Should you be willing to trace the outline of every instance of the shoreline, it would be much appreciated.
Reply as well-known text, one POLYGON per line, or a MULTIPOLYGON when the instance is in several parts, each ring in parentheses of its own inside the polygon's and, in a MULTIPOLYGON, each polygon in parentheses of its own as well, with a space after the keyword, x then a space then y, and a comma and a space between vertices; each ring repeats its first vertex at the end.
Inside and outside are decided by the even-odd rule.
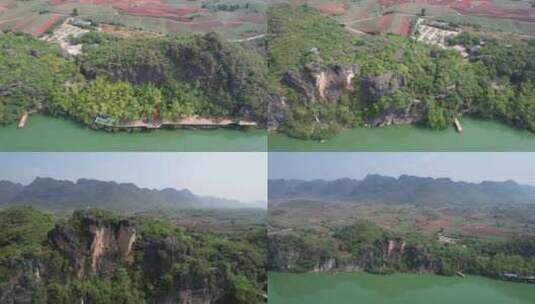
POLYGON ((57 115, 52 115, 46 112, 33 110, 35 111, 24 111, 19 120, 16 124, 19 129, 24 129, 26 125, 31 124, 31 114, 37 114, 54 119, 60 118, 74 123, 94 131, 103 131, 107 133, 113 133, 122 132, 126 133, 149 132, 152 130, 195 130, 218 129, 245 131, 249 129, 256 129, 261 130, 257 122, 248 120, 225 118, 208 118, 196 116, 185 117, 177 121, 164 120, 157 124, 147 122, 142 120, 126 122, 124 125, 118 125, 106 124, 97 122, 98 118, 95 118, 92 124, 88 124, 74 118, 74 117, 61 114, 57 115))
POLYGON ((520 280, 503 279, 503 277, 495 277, 478 274, 464 273, 463 272, 464 276, 462 277, 456 274, 448 275, 444 275, 436 273, 431 271, 427 271, 411 272, 412 271, 403 272, 397 271, 389 273, 382 273, 372 272, 361 270, 345 271, 341 270, 329 271, 319 271, 297 272, 291 272, 271 271, 270 269, 269 273, 289 274, 298 275, 317 275, 324 275, 335 276, 339 274, 353 274, 362 273, 372 275, 381 276, 402 275, 406 274, 413 275, 430 275, 439 277, 450 278, 457 278, 461 280, 466 278, 473 277, 479 277, 493 280, 503 282, 509 282, 519 284, 535 285, 535 278, 532 279, 532 281, 520 280))

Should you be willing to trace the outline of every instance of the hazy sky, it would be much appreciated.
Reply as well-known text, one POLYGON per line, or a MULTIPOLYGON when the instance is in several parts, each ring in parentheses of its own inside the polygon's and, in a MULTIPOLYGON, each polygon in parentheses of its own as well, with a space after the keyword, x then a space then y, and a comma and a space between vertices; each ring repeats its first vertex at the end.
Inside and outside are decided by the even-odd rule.
POLYGON ((266 201, 267 193, 267 153, 200 153, 195 153, 0 153, 0 180, 8 180, 28 184, 36 177, 49 177, 74 181, 80 178, 88 178, 109 181, 130 182, 142 187, 161 189, 168 187, 180 189, 187 188, 196 194, 249 201, 266 201))
POLYGON ((503 181, 511 179, 523 184, 535 185, 535 153, 269 153, 269 178, 320 179, 330 180, 345 177, 360 179, 369 174, 379 174, 397 177, 402 174, 430 177, 448 177, 457 181, 479 182, 485 180, 503 181))

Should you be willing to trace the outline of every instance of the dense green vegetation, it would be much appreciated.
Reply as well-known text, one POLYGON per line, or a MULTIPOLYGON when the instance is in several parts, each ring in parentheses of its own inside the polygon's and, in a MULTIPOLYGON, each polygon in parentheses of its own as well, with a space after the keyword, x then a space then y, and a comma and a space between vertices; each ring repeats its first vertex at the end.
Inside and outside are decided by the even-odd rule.
POLYGON ((96 117, 103 117, 115 124, 133 120, 149 120, 174 119, 192 115, 243 118, 262 122, 266 120, 268 88, 265 63, 254 50, 246 49, 237 44, 227 42, 217 34, 179 36, 156 38, 137 37, 120 39, 96 32, 91 32, 71 41, 84 44, 84 54, 74 59, 61 58, 56 47, 23 35, 7 34, 0 35, 0 67, 13 73, 4 73, 0 79, 0 123, 12 123, 24 110, 37 110, 43 108, 52 114, 72 117, 86 124, 92 124, 96 117))
MULTIPOLYGON (((123 218, 107 211, 92 209, 75 212, 71 218, 56 220, 29 207, 0 210, 1 229, 0 240, 0 297, 8 299, 15 283, 18 287, 18 296, 23 295, 34 303, 73 303, 82 300, 87 303, 144 303, 160 299, 178 297, 180 292, 190 293, 191 297, 211 298, 220 303, 261 303, 266 283, 265 260, 265 235, 261 229, 237 234, 196 233, 176 227, 166 221, 145 217, 123 218), (119 229, 135 229, 137 237, 132 251, 133 261, 129 262, 112 253, 104 252, 97 267, 91 266, 89 250, 95 237, 94 227, 118 233, 119 229), (36 280, 36 272, 42 272, 36 280)), ((103 250, 114 250, 112 243, 103 250)))
POLYGON ((15 121, 23 111, 30 109, 38 109, 46 104, 51 93, 56 88, 62 86, 65 81, 76 78, 77 72, 76 66, 71 62, 65 60, 59 56, 59 50, 56 46, 37 40, 25 35, 8 34, 0 34, 0 68, 3 72, 0 76, 0 124, 6 124, 15 121))
POLYGON ((268 269, 275 271, 305 272, 325 264, 328 259, 336 259, 333 271, 346 267, 356 267, 365 271, 374 273, 415 272, 425 271, 445 275, 454 275, 457 271, 503 279, 503 273, 513 273, 523 276, 533 276, 535 272, 535 241, 532 237, 514 238, 504 241, 488 241, 472 238, 462 238, 450 243, 440 242, 435 236, 431 237, 419 234, 404 235, 385 231, 368 221, 358 219, 354 224, 338 228, 333 228, 331 235, 322 237, 319 242, 313 232, 301 232, 297 235, 289 235, 270 237, 268 252, 268 269), (297 259, 288 258, 288 248, 293 248, 292 256, 297 259))
POLYGON ((340 24, 333 20, 321 15, 316 9, 306 6, 300 6, 296 8, 289 5, 275 5, 269 7, 268 12, 268 42, 269 54, 268 61, 271 73, 280 76, 289 69, 300 69, 308 60, 326 60, 332 62, 336 62, 342 60, 346 61, 350 59, 351 45, 340 24), (317 49, 321 54, 319 59, 313 49, 317 49))
POLYGON ((280 130, 294 137, 318 139, 328 137, 341 128, 368 125, 381 125, 387 120, 386 115, 393 115, 402 121, 422 123, 431 128, 441 129, 451 125, 454 118, 465 114, 498 119, 535 132, 533 112, 535 93, 533 81, 535 48, 532 43, 519 41, 507 43, 481 37, 486 43, 482 46, 477 45, 479 38, 463 35, 451 42, 477 47, 470 55, 470 61, 464 60, 457 52, 434 47, 405 38, 393 35, 351 38, 338 23, 307 6, 294 7, 282 5, 271 7, 268 11, 269 35, 268 43, 270 76, 277 82, 291 107, 280 130), (335 65, 348 68, 354 65, 359 66, 359 72, 353 80, 353 91, 335 87, 341 94, 337 100, 317 100, 313 102, 301 91, 308 91, 306 95, 318 95, 314 82, 309 79, 305 66, 312 63, 322 65, 327 73, 335 65), (289 83, 285 80, 289 70, 301 75, 301 84, 289 83))

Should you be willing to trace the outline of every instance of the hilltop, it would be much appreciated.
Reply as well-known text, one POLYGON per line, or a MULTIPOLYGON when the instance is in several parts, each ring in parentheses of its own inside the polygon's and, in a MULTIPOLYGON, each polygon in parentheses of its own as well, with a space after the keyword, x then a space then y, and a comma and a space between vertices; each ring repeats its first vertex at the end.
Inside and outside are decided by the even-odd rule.
POLYGON ((379 175, 367 175, 364 179, 360 180, 346 178, 334 180, 315 180, 311 181, 299 180, 269 180, 269 200, 296 199, 321 200, 337 200, 358 203, 380 203, 392 205, 398 204, 435 205, 484 205, 535 204, 535 186, 522 185, 512 181, 484 181, 480 183, 457 182, 447 178, 436 178, 402 175, 397 178, 379 175))
POLYGON ((67 212, 86 207, 99 208, 127 213, 162 210, 226 208, 261 208, 261 203, 247 203, 211 197, 198 196, 186 189, 180 190, 169 188, 160 190, 141 188, 131 183, 123 183, 109 182, 87 179, 80 179, 75 182, 64 180, 58 180, 50 178, 37 178, 27 186, 7 181, 0 182, 0 207, 30 205, 42 210, 57 212, 67 212))

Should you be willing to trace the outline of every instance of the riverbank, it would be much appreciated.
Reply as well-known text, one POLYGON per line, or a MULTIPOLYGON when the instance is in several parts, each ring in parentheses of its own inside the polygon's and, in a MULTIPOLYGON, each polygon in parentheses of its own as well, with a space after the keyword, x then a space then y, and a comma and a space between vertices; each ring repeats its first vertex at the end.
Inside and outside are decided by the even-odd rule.
POLYGON ((24 128, 19 129, 16 124, 0 127, 0 151, 128 151, 230 151, 267 151, 267 136, 264 130, 252 127, 238 130, 227 128, 199 129, 162 129, 129 133, 125 132, 97 132, 82 125, 63 118, 55 118, 39 114, 30 115, 24 128))
POLYGON ((97 117, 91 127, 97 129, 103 129, 107 131, 121 131, 144 130, 170 128, 170 129, 177 128, 239 128, 258 127, 257 123, 253 121, 227 118, 215 118, 194 116, 190 116, 175 120, 158 120, 154 121, 140 120, 130 121, 122 123, 113 123, 111 119, 107 118, 97 117))
POLYGON ((427 304, 431 298, 434 304, 472 303, 500 304, 505 303, 526 304, 535 303, 535 294, 533 290, 533 285, 494 280, 482 277, 468 275, 464 278, 439 276, 430 274, 407 274, 375 275, 361 272, 353 273, 338 273, 334 274, 324 273, 290 274, 269 272, 269 304, 315 304, 326 303, 353 304, 357 298, 359 303, 404 304, 427 304))
POLYGON ((462 118, 463 133, 458 133, 453 127, 445 130, 435 130, 415 125, 395 125, 378 128, 356 128, 343 131, 332 138, 321 142, 317 141, 296 139, 281 133, 271 133, 268 137, 269 151, 460 151, 518 151, 535 151, 535 133, 514 128, 501 123, 470 118, 462 118))

